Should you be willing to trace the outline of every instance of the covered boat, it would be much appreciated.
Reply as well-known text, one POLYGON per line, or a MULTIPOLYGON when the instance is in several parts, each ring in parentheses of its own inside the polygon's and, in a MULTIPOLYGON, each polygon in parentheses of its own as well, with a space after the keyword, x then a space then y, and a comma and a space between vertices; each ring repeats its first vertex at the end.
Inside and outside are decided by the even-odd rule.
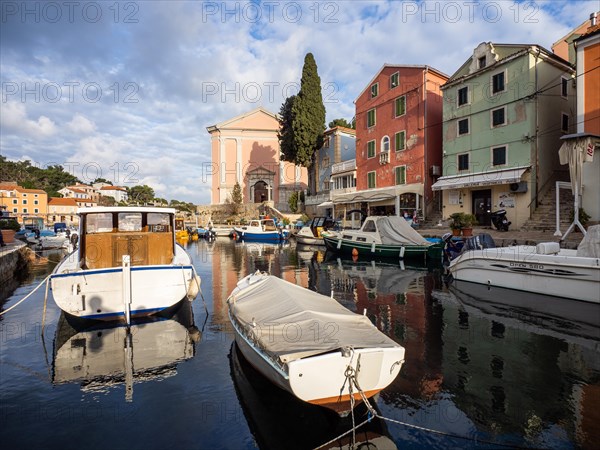
POLYGON ((367 216, 359 230, 327 231, 323 236, 327 249, 342 254, 401 259, 420 258, 424 260, 441 261, 443 244, 428 241, 412 228, 405 219, 397 216, 367 216))
POLYGON ((95 207, 78 209, 80 218, 79 247, 57 266, 51 276, 51 283, 54 300, 63 311, 76 317, 107 320, 125 318, 129 323, 130 317, 149 315, 171 307, 185 298, 193 299, 199 291, 200 280, 195 271, 190 257, 181 246, 175 242, 175 210, 170 208, 138 207, 95 207))
POLYGON ((352 399, 358 401, 375 395, 391 383, 399 373, 404 361, 404 348, 378 330, 366 316, 354 313, 345 308, 334 299, 309 290, 267 274, 257 272, 242 279, 228 298, 229 316, 235 331, 235 340, 241 352, 252 365, 273 383, 304 401, 344 412, 351 409, 352 399))
POLYGON ((553 242, 540 243, 535 246, 522 245, 498 248, 492 245, 479 245, 484 242, 490 242, 477 236, 466 242, 462 252, 450 262, 449 269, 453 279, 537 293, 600 304, 600 224, 589 228, 577 250, 561 249, 559 243, 553 242))

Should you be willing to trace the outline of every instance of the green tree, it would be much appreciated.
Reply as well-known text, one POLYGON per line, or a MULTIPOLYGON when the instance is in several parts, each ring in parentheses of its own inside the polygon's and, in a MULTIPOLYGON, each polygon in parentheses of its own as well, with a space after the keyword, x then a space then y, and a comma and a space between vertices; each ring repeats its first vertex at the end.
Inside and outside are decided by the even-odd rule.
POLYGON ((280 128, 278 134, 278 138, 282 155, 281 157, 284 161, 295 162, 295 150, 293 126, 293 116, 292 109, 296 96, 294 95, 287 98, 280 108, 279 121, 280 128))
POLYGON ((333 128, 337 126, 353 129, 355 128, 355 123, 349 123, 346 119, 342 118, 337 118, 339 119, 335 119, 328 124, 329 128, 333 128))
POLYGON ((295 151, 294 163, 308 168, 312 165, 314 154, 323 144, 323 132, 325 128, 325 118, 326 114, 321 92, 321 83, 316 64, 312 53, 307 53, 304 60, 300 91, 292 103, 292 123, 294 147, 295 151))
POLYGON ((90 184, 101 183, 105 183, 109 185, 113 185, 114 184, 110 181, 106 179, 102 178, 97 178, 90 184))
POLYGON ((241 209, 243 202, 243 197, 242 190, 240 185, 237 181, 230 195, 231 209, 231 213, 235 215, 239 213, 241 209))
POLYGON ((154 191, 152 188, 146 185, 139 185, 127 188, 128 198, 130 203, 145 204, 153 200, 155 196, 154 191))

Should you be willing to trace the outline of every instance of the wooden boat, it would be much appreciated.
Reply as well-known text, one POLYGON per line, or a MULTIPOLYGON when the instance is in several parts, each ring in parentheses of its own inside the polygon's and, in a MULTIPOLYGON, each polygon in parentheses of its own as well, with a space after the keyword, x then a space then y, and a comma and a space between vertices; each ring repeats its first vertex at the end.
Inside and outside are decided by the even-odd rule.
POLYGON ((77 210, 80 217, 79 247, 57 266, 51 276, 51 283, 54 300, 63 311, 77 317, 106 320, 125 318, 128 322, 132 316, 150 315, 170 307, 185 298, 194 299, 200 289, 200 282, 189 256, 182 247, 175 242, 174 221, 175 210, 168 208, 140 207, 94 207, 77 210))
POLYGON ((536 246, 527 246, 523 245, 498 248, 490 244, 485 248, 476 242, 490 242, 477 236, 466 242, 462 252, 450 262, 449 271, 454 279, 536 293, 596 303, 600 304, 600 225, 589 228, 585 237, 577 250, 561 249, 559 243, 553 242, 541 243, 536 246))
POLYGON ((362 397, 369 398, 381 391, 396 378, 404 362, 404 348, 379 331, 366 316, 353 313, 345 308, 334 299, 309 290, 267 274, 257 272, 242 279, 228 298, 229 316, 235 332, 235 340, 243 355, 253 366, 273 383, 306 402, 327 407, 338 412, 348 412, 351 408, 351 398, 358 402, 362 397))
POLYGON ((323 232, 333 228, 335 224, 331 219, 324 217, 315 217, 308 221, 295 235, 296 240, 299 244, 310 245, 325 245, 322 234, 323 232))
POLYGON ((247 241, 266 242, 279 242, 286 241, 289 237, 289 230, 282 229, 277 227, 273 219, 255 219, 250 221, 249 225, 233 227, 234 238, 239 241, 243 240, 247 241))
POLYGON ((183 218, 176 218, 175 221, 175 236, 178 241, 185 241, 189 240, 190 236, 186 227, 185 228, 185 223, 183 218))
POLYGON ((405 219, 397 216, 368 216, 364 221, 360 229, 356 230, 330 231, 324 232, 323 236, 327 249, 335 253, 357 256, 365 256, 375 258, 385 258, 404 259, 419 258, 425 261, 442 261, 443 243, 430 242, 424 238, 408 224, 405 219))

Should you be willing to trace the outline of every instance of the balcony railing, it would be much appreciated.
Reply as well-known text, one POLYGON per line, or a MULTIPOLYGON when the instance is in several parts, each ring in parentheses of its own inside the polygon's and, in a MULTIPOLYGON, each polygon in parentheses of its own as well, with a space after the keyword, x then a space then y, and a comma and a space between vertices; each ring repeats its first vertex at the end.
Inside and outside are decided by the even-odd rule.
POLYGON ((326 201, 330 201, 330 195, 329 191, 327 192, 314 195, 308 196, 305 197, 305 205, 317 205, 326 201))
POLYGON ((348 188, 331 189, 336 192, 335 193, 336 195, 341 194, 356 192, 356 187, 346 187, 348 188))
POLYGON ((339 163, 336 163, 332 165, 332 174, 334 174, 349 171, 356 169, 356 159, 350 159, 352 160, 343 161, 339 163))

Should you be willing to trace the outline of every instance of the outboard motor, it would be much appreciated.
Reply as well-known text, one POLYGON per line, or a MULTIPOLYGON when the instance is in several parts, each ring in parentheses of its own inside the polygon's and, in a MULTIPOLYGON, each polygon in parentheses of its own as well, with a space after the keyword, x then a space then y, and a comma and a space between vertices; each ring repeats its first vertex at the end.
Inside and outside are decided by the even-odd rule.
POLYGON ((506 217, 506 210, 502 209, 495 212, 491 213, 490 217, 493 224, 497 230, 502 231, 508 231, 511 223, 506 217))
POLYGON ((470 237, 466 239, 463 247, 463 251, 476 250, 491 248, 496 248, 495 243, 492 237, 488 234, 481 234, 479 235, 470 237))

